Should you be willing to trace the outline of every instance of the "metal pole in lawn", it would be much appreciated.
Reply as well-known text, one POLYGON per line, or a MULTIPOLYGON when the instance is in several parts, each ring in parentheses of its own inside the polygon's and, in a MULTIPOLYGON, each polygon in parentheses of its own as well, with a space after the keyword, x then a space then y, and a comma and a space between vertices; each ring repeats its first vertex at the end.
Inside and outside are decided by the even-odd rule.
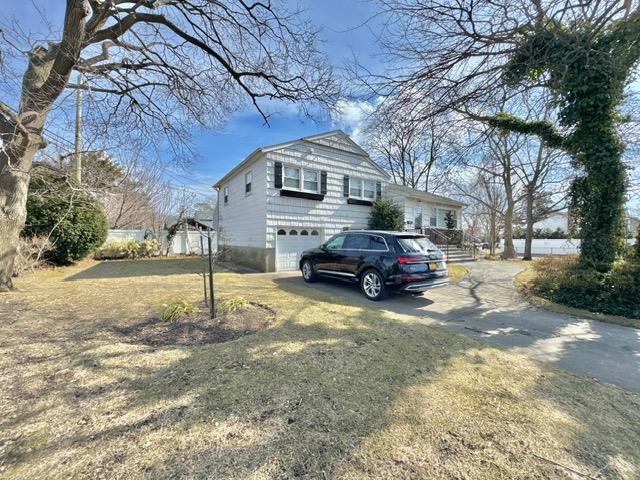
POLYGON ((205 305, 208 305, 207 282, 207 268, 205 262, 204 250, 204 246, 203 233, 201 227, 198 228, 200 239, 201 256, 203 272, 203 285, 205 305))
POLYGON ((213 274, 212 245, 210 232, 210 228, 207 228, 208 255, 209 267, 209 282, 210 304, 210 318, 213 319, 215 318, 214 291, 213 284, 213 274))

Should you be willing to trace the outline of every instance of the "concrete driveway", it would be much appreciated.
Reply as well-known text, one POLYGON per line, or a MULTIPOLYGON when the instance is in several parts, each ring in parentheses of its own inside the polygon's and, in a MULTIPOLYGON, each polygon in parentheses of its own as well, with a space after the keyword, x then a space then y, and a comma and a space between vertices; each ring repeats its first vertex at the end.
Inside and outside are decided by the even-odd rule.
MULTIPOLYGON (((629 389, 640 391, 640 330, 608 324, 577 317, 555 313, 533 307, 519 296, 513 285, 513 277, 520 270, 518 266, 504 262, 481 261, 473 264, 466 264, 470 271, 470 277, 459 284, 431 290, 420 296, 395 296, 381 303, 373 304, 362 296, 358 288, 338 281, 328 280, 306 285, 310 288, 323 290, 357 304, 375 305, 393 312, 417 317, 426 324, 440 326, 452 331, 499 346, 521 352, 569 371, 588 375, 599 380, 629 389)), ((278 282, 304 284, 299 272, 277 274, 278 282)))

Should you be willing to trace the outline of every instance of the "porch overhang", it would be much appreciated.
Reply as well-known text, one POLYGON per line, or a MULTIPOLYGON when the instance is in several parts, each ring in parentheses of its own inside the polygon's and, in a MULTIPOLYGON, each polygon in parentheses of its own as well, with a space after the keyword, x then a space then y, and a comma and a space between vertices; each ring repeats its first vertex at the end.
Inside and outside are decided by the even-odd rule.
POLYGON ((439 206, 445 206, 458 209, 461 209, 467 206, 465 203, 446 197, 400 185, 389 185, 387 188, 387 192, 396 194, 408 198, 416 200, 429 204, 436 204, 439 206))

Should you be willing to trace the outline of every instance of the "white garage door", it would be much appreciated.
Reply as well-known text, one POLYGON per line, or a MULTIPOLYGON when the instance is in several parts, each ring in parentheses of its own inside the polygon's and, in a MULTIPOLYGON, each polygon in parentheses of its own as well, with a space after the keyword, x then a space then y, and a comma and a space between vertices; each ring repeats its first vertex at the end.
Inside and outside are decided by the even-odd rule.
POLYGON ((298 270, 299 266, 299 260, 302 252, 308 249, 318 247, 322 242, 320 234, 320 229, 287 227, 288 228, 279 228, 277 232, 276 249, 276 271, 298 270))

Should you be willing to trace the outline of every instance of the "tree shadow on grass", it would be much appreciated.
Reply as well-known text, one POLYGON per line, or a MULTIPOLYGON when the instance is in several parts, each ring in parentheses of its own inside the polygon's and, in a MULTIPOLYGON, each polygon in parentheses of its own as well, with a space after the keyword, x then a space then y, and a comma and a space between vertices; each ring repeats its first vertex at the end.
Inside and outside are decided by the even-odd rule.
MULTIPOLYGON (((13 449, 8 464, 31 464, 30 472, 64 471, 70 478, 87 476, 169 478, 332 478, 346 476, 365 478, 571 478, 563 468, 531 457, 532 446, 521 440, 524 431, 542 445, 551 441, 553 433, 571 436, 562 455, 580 454, 581 467, 602 468, 611 456, 620 455, 627 462, 640 462, 633 445, 640 445, 637 430, 639 410, 616 409, 616 390, 554 370, 514 369, 508 354, 496 352, 468 339, 368 308, 354 307, 350 300, 307 289, 306 285, 281 283, 282 293, 309 296, 274 328, 230 342, 193 348, 171 347, 125 351, 129 358, 114 365, 114 352, 97 350, 75 360, 104 371, 105 376, 80 389, 72 382, 59 386, 56 399, 77 416, 46 441, 13 449), (504 407, 522 402, 525 414, 550 401, 554 412, 562 411, 569 420, 546 417, 547 411, 537 412, 539 423, 529 423, 504 407), (628 423, 624 435, 629 445, 622 448, 608 425, 617 426, 628 423), (551 422, 572 429, 568 432, 539 431, 551 422), (381 436, 383 448, 371 451, 370 443, 381 436), (596 398, 600 402, 602 415, 590 413, 596 398), (591 389, 600 389, 593 402, 584 400, 591 389), (483 391, 481 382, 490 374, 491 386, 483 391), (470 407, 465 404, 473 393, 479 400, 470 407), (400 432, 391 437, 383 436, 396 428, 400 432)), ((638 397, 630 395, 626 400, 638 403, 638 397)))
POLYGON ((202 274, 204 264, 202 259, 198 257, 190 257, 192 258, 168 259, 151 259, 103 261, 70 276, 64 279, 64 281, 122 278, 133 277, 158 276, 194 274, 202 274))

